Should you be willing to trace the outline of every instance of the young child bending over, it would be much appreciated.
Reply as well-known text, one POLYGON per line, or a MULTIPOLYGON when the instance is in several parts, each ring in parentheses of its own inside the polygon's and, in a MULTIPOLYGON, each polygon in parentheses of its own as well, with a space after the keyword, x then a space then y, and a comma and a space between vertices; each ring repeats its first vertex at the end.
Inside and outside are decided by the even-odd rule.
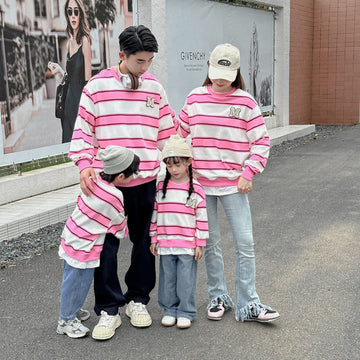
MULTIPOLYGON (((81 192, 77 200, 76 207, 66 223, 61 238, 61 244, 59 248, 59 255, 63 260, 63 276, 60 303, 60 315, 57 328, 57 334, 65 334, 72 338, 85 337, 90 330, 80 322, 90 317, 89 311, 81 309, 85 300, 92 282, 95 268, 99 266, 101 253, 106 233, 111 233, 120 239, 126 237, 128 232, 123 205, 123 194, 115 187, 128 183, 138 171, 140 159, 128 148, 110 145, 98 153, 103 165, 103 169, 96 182, 92 180, 93 191, 90 196, 86 196, 81 192)), ((121 320, 118 315, 116 327, 121 326, 121 320)))
POLYGON ((191 152, 185 140, 174 134, 165 144, 162 154, 166 167, 166 175, 164 181, 160 181, 158 185, 150 229, 151 243, 150 250, 155 256, 160 255, 158 302, 165 312, 161 322, 165 326, 173 326, 176 322, 178 328, 190 328, 192 319, 196 316, 195 297, 197 266, 197 260, 201 259, 208 234, 208 228, 205 201, 205 194, 200 184, 192 177, 191 152))

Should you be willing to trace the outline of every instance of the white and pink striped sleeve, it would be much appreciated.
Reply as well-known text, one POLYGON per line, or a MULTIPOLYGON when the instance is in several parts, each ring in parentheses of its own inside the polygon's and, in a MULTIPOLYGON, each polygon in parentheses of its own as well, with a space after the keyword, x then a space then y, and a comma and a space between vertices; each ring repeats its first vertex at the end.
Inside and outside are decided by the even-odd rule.
POLYGON ((84 87, 80 101, 78 115, 75 124, 72 139, 70 145, 69 156, 75 163, 81 172, 85 167, 91 167, 93 162, 94 154, 93 139, 94 135, 95 115, 94 104, 90 93, 87 87, 91 86, 89 82, 88 85, 84 87))

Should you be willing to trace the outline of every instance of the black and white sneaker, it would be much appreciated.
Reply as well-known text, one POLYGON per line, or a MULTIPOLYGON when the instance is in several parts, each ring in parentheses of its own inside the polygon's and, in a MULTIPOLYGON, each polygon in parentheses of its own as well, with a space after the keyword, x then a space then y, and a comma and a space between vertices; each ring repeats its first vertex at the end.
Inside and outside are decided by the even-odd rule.
POLYGON ((213 320, 221 320, 224 313, 226 309, 224 308, 223 301, 219 298, 217 299, 212 301, 209 310, 208 308, 208 313, 207 315, 208 319, 213 320))
POLYGON ((269 322, 274 321, 280 318, 280 314, 276 311, 265 305, 259 304, 258 309, 252 306, 251 307, 250 311, 244 321, 269 322))
POLYGON ((76 314, 76 317, 81 321, 85 321, 89 319, 90 317, 90 313, 89 311, 84 309, 80 309, 76 314))

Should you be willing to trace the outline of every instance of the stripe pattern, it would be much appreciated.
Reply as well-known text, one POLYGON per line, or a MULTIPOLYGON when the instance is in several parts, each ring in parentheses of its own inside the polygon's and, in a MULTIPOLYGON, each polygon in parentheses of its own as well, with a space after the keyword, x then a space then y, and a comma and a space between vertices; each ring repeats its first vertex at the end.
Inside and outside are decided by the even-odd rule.
POLYGON ((103 149, 110 144, 126 147, 134 151, 140 158, 140 173, 133 179, 140 178, 143 183, 156 176, 160 169, 159 152, 163 148, 165 141, 175 132, 172 110, 169 106, 166 94, 160 83, 149 73, 143 74, 141 87, 136 90, 126 89, 122 84, 119 76, 112 67, 102 71, 90 80, 84 88, 80 101, 79 109, 70 146, 69 157, 76 163, 80 171, 90 166, 99 171, 103 170, 101 162, 96 156, 98 149, 103 149))
POLYGON ((76 261, 70 260, 71 264, 93 262, 93 265, 99 266, 99 260, 106 233, 111 233, 120 239, 125 238, 128 234, 128 230, 126 220, 124 213, 123 196, 120 190, 104 181, 98 176, 97 182, 92 181, 94 190, 90 196, 87 196, 81 192, 78 197, 76 206, 72 214, 67 220, 61 236, 61 250, 58 254, 67 261, 67 257, 76 261))
POLYGON ((210 86, 195 88, 188 96, 185 104, 179 115, 179 132, 185 137, 190 134, 192 139, 192 148, 194 160, 192 165, 199 182, 204 186, 236 186, 240 176, 252 181, 254 175, 263 171, 269 155, 270 139, 259 107, 251 95, 240 89, 234 89, 227 93, 219 94, 212 91, 210 86))
POLYGON ((194 180, 194 190, 189 200, 187 200, 188 194, 189 182, 182 184, 176 184, 169 180, 167 188, 166 197, 162 200, 163 192, 162 194, 163 181, 159 181, 150 228, 151 243, 159 243, 159 247, 172 247, 193 249, 197 246, 205 246, 208 235, 208 227, 206 207, 205 194, 204 190, 198 182, 194 180))

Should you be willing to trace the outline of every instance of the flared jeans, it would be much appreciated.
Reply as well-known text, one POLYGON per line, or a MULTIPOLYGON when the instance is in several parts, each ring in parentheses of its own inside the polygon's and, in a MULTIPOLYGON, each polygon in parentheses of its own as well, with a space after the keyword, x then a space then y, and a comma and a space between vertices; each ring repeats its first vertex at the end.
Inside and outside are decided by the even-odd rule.
POLYGON ((205 250, 205 261, 207 273, 207 284, 210 303, 220 298, 224 303, 225 308, 233 307, 233 303, 228 293, 225 278, 223 256, 222 257, 220 230, 218 219, 217 203, 219 198, 222 205, 230 225, 235 246, 236 256, 235 281, 236 307, 235 317, 238 321, 242 312, 246 311, 250 304, 260 303, 255 287, 255 257, 251 213, 247 194, 234 193, 220 196, 206 195, 206 201, 209 230, 209 236, 205 250))

